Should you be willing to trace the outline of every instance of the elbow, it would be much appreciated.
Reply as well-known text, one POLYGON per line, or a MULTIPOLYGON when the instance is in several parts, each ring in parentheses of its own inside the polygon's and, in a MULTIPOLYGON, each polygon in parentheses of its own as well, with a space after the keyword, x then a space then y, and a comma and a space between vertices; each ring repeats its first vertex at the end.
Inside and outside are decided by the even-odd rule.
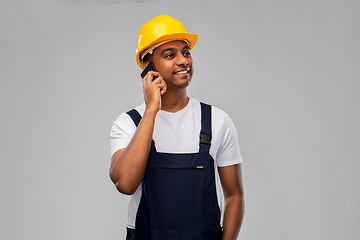
POLYGON ((137 189, 137 187, 133 187, 117 182, 116 184, 115 182, 116 189, 121 193, 125 195, 133 195, 137 189))
POLYGON ((132 184, 128 181, 125 180, 118 176, 114 176, 110 171, 110 178, 114 184, 117 190, 121 193, 126 195, 130 195, 134 194, 137 189, 140 183, 136 185, 137 184, 132 184))

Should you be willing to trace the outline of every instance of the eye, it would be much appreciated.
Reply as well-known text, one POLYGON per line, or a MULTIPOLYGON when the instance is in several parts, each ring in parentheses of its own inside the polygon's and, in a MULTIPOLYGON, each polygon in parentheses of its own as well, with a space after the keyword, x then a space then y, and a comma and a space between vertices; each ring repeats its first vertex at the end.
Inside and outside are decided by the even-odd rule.
POLYGON ((166 58, 173 58, 174 56, 174 54, 172 53, 168 53, 170 54, 166 54, 165 57, 166 58))
POLYGON ((186 57, 191 57, 191 56, 190 52, 185 52, 182 54, 186 57))

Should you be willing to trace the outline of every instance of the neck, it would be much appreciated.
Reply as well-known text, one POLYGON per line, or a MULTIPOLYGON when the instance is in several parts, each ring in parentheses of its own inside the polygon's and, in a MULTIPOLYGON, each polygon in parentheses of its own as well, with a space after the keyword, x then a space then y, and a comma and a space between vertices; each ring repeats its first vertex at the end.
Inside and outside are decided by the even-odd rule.
POLYGON ((169 112, 176 112, 186 107, 189 101, 189 97, 187 95, 186 89, 182 90, 184 91, 177 91, 176 93, 172 92, 167 92, 161 96, 161 110, 169 112))

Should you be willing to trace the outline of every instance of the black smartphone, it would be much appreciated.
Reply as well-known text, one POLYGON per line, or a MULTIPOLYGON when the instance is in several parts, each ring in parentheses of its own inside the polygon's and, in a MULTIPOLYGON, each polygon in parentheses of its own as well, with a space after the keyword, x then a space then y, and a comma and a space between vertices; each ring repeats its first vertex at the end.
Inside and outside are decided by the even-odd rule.
MULTIPOLYGON (((150 71, 156 71, 156 70, 152 62, 150 62, 146 68, 142 71, 141 76, 142 79, 145 77, 149 70, 150 71)), ((151 81, 154 81, 157 77, 154 76, 153 80, 151 81)))

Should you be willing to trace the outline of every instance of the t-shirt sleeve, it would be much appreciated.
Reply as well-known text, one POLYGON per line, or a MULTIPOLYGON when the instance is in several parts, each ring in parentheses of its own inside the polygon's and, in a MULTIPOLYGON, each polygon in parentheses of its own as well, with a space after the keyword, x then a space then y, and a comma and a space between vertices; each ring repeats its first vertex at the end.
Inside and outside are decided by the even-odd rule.
POLYGON ((115 120, 112 126, 110 133, 110 148, 111 156, 117 151, 121 149, 126 148, 129 143, 131 140, 136 130, 136 126, 135 125, 128 114, 124 113, 123 113, 115 120))
POLYGON ((221 141, 220 141, 216 159, 217 166, 222 167, 238 164, 242 162, 243 162, 240 151, 237 133, 236 129, 234 124, 230 118, 226 113, 222 111, 223 119, 223 123, 221 129, 221 141))

